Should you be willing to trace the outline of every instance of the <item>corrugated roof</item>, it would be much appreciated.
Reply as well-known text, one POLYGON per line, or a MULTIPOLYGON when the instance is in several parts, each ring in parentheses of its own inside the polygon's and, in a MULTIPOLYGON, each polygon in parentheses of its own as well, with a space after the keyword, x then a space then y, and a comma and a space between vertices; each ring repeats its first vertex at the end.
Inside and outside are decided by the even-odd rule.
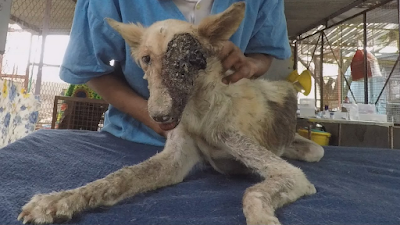
POLYGON ((324 20, 330 17, 334 17, 336 13, 346 11, 361 3, 363 1, 341 0, 285 0, 285 12, 287 20, 289 36, 293 38, 317 26, 325 24, 324 20))
MULTIPOLYGON (((285 0, 285 11, 289 35, 292 38, 313 28, 325 23, 325 19, 329 17, 331 23, 358 12, 370 4, 375 4, 382 1, 370 0, 285 0), (342 13, 346 11, 348 13, 342 13)), ((23 26, 34 31, 41 32, 43 25, 43 21, 46 10, 46 4, 47 0, 13 0, 11 20, 23 26)), ((53 0, 51 3, 49 33, 69 33, 73 18, 75 5, 75 0, 53 0)))
MULTIPOLYGON (((367 42, 368 50, 374 52, 378 58, 388 60, 395 60, 399 54, 396 51, 399 44, 399 33, 397 1, 394 0, 367 12, 367 42)), ((359 15, 338 25, 325 30, 324 31, 325 35, 324 39, 325 43, 325 53, 336 52, 341 51, 343 58, 352 57, 355 51, 363 47, 364 36, 363 29, 364 31, 363 15, 359 15)), ((319 33, 312 35, 311 34, 319 29, 315 29, 302 35, 305 40, 298 41, 302 49, 301 55, 310 55, 314 52, 315 46, 318 42, 318 46, 315 52, 315 55, 319 55, 320 42, 319 33)), ((336 21, 340 21, 354 15, 359 12, 366 9, 363 7, 358 7, 339 16, 339 18, 335 18, 336 21)))

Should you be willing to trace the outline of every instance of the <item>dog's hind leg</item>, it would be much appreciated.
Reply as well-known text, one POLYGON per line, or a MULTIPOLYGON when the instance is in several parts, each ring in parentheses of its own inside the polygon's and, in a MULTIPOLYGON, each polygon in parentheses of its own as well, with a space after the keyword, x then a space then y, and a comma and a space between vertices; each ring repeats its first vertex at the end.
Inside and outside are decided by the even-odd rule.
POLYGON ((259 145, 245 136, 237 132, 232 132, 221 135, 221 147, 232 154, 236 158, 244 163, 248 167, 252 169, 264 178, 265 180, 247 189, 243 198, 243 210, 248 224, 254 225, 281 224, 275 215, 275 210, 284 205, 295 201, 301 197, 306 195, 310 195, 316 193, 314 185, 310 183, 301 169, 295 167, 265 148, 259 145))
POLYGON ((324 151, 323 147, 312 141, 303 137, 298 134, 296 134, 295 139, 291 145, 292 146, 286 147, 282 156, 291 159, 300 160, 310 162, 318 162, 324 155, 324 151))
POLYGON ((47 194, 42 194, 36 195, 23 207, 18 219, 25 222, 40 223, 52 223, 61 220, 63 221, 71 219, 73 215, 84 210, 101 206, 110 206, 130 196, 181 182, 195 164, 201 160, 201 159, 194 141, 183 131, 177 128, 169 136, 164 150, 147 160, 139 164, 123 168, 109 175, 102 179, 97 180, 86 185, 75 189, 47 194))

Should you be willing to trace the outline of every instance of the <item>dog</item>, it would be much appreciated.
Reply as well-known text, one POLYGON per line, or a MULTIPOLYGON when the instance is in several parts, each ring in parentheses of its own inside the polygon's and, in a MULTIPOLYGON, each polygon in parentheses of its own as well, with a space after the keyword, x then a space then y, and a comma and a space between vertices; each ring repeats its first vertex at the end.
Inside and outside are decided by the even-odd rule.
POLYGON ((164 149, 144 162, 121 169, 102 178, 75 189, 36 195, 23 207, 18 219, 26 223, 52 223, 59 219, 66 220, 71 219, 73 215, 88 209, 103 206, 111 206, 134 195, 182 182, 194 166, 199 163, 208 163, 217 171, 224 174, 253 173, 260 175, 262 181, 246 189, 243 198, 243 211, 247 224, 281 224, 275 214, 275 210, 302 197, 316 193, 316 189, 301 170, 287 162, 283 157, 311 162, 318 162, 324 155, 323 148, 311 141, 296 134, 297 93, 292 84, 286 81, 277 81, 242 79, 234 84, 224 84, 221 79, 225 76, 218 54, 220 43, 228 40, 238 28, 245 16, 245 3, 239 2, 233 4, 223 12, 205 18, 197 25, 171 19, 157 22, 146 28, 138 24, 126 24, 107 18, 108 24, 120 34, 129 46, 132 53, 132 57, 144 71, 150 93, 148 101, 148 110, 151 117, 165 129, 170 129, 164 149))

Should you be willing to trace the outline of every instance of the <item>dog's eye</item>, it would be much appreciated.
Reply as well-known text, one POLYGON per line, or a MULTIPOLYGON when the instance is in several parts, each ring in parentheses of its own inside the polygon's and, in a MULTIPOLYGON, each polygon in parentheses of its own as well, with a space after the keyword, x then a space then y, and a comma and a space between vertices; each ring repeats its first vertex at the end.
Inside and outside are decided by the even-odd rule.
POLYGON ((145 55, 147 56, 143 56, 142 59, 143 63, 148 64, 150 63, 151 59, 149 55, 145 55))

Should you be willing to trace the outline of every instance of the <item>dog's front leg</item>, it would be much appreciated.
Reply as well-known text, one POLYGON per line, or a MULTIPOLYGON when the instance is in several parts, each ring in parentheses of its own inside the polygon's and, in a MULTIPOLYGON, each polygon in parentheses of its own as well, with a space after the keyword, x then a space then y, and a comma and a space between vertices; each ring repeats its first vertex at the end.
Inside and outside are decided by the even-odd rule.
POLYGON ((248 167, 262 176, 265 180, 247 189, 243 198, 243 210, 248 224, 255 225, 260 225, 281 224, 275 215, 275 210, 284 205, 295 201, 299 198, 305 195, 310 195, 316 192, 315 187, 308 180, 301 169, 295 167, 265 148, 261 146, 249 138, 237 132, 228 132, 220 136, 220 139, 222 148, 229 152, 248 167))
POLYGON ((22 209, 22 211, 18 218, 25 223, 29 222, 36 223, 52 223, 58 221, 63 221, 71 219, 74 214, 90 208, 94 208, 100 206, 110 206, 130 196, 181 182, 195 164, 200 161, 200 157, 197 148, 193 140, 181 130, 177 128, 169 136, 164 150, 147 160, 139 164, 132 166, 123 168, 109 175, 102 179, 97 180, 86 185, 75 189, 52 193, 35 195, 22 209))

